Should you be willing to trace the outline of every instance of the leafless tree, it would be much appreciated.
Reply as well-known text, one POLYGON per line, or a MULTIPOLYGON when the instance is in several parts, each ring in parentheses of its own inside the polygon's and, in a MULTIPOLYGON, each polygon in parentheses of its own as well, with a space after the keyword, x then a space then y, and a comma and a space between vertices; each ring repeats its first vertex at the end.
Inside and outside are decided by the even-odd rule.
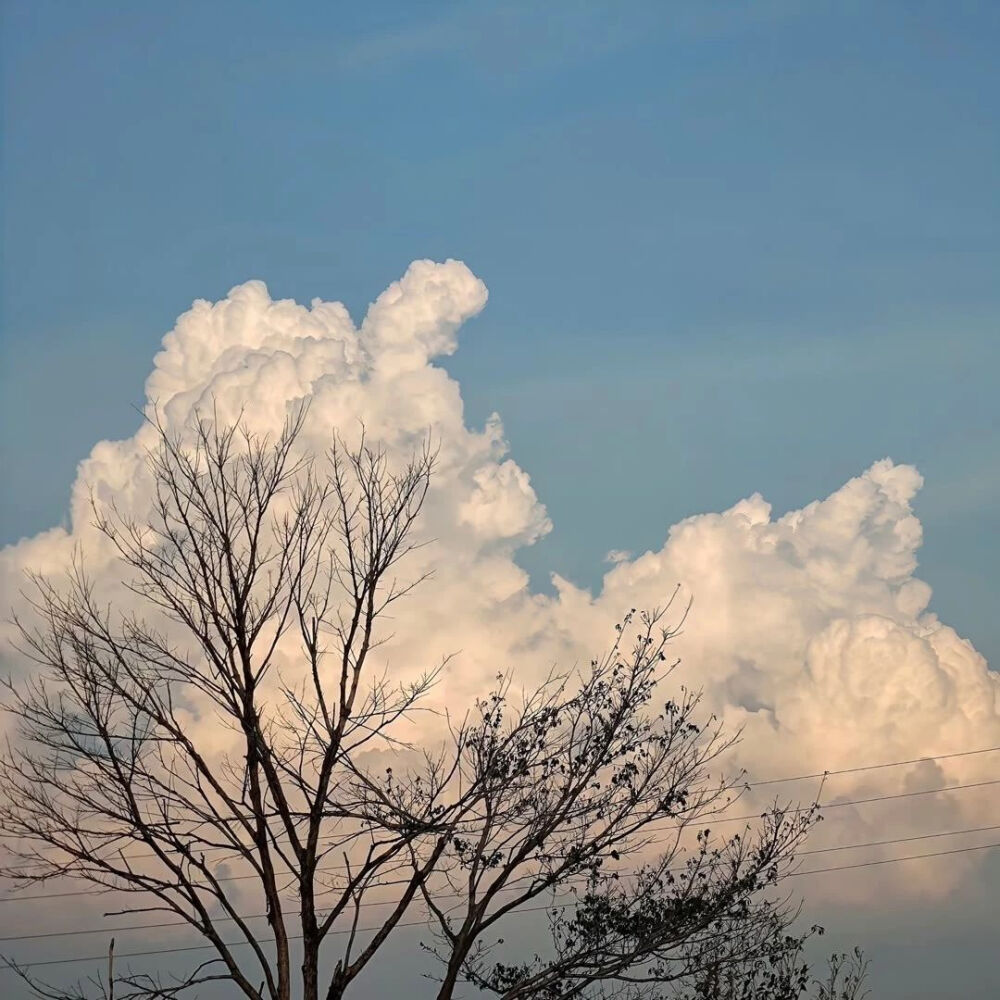
POLYGON ((866 1000, 870 995, 870 990, 866 987, 870 963, 861 949, 855 948, 851 953, 836 953, 829 957, 825 979, 813 981, 817 989, 816 1000, 866 1000))
POLYGON ((95 525, 118 552, 125 582, 149 614, 118 613, 103 600, 80 555, 64 585, 33 576, 33 620, 20 622, 21 646, 38 668, 26 683, 8 682, 8 711, 19 723, 0 761, 0 829, 14 839, 16 858, 2 873, 23 885, 70 877, 116 893, 118 914, 162 912, 198 933, 211 957, 183 976, 117 967, 68 991, 46 986, 11 962, 40 997, 180 998, 204 984, 224 981, 252 1000, 335 1000, 344 994, 401 924, 424 919, 432 936, 425 948, 440 961, 437 997, 448 1000, 463 982, 506 998, 677 995, 709 970, 741 969, 792 951, 794 907, 771 891, 786 875, 816 811, 773 808, 735 835, 713 834, 710 823, 739 793, 738 784, 711 775, 733 738, 699 715, 699 696, 686 690, 655 708, 656 685, 669 672, 667 610, 625 617, 609 651, 579 673, 554 674, 533 690, 518 695, 512 672, 466 714, 449 716, 444 740, 418 749, 405 738, 437 671, 401 686, 374 668, 386 610, 422 580, 399 581, 397 565, 415 546, 413 529, 427 493, 435 455, 425 446, 398 469, 380 446, 335 444, 324 462, 303 455, 297 444, 305 415, 300 412, 275 440, 206 418, 180 438, 161 430, 148 460, 155 494, 152 516, 141 519, 95 502, 95 525), (544 909, 551 944, 529 957, 508 958, 500 933, 504 917, 544 909), (366 750, 400 751, 398 768, 368 768, 366 750), (267 929, 246 910, 252 885, 267 929), (212 741, 201 735, 214 718, 212 741))
POLYGON ((801 933, 791 933, 787 921, 770 913, 764 920, 757 923, 758 946, 734 951, 734 941, 731 937, 716 938, 712 945, 718 952, 714 958, 704 954, 695 972, 676 995, 686 1000, 796 1000, 806 994, 813 1000, 864 1000, 871 994, 866 985, 870 963, 859 948, 850 954, 836 953, 828 958, 821 979, 814 975, 805 957, 807 942, 823 933, 823 928, 816 925, 801 933))

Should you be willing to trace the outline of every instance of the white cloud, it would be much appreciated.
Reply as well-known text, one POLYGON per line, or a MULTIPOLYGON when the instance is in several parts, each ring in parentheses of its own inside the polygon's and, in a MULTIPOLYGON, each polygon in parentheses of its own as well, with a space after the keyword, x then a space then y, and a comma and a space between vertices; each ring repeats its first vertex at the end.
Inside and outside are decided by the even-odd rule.
POLYGON ((630 551, 622 549, 612 549, 607 552, 604 558, 604 562, 612 564, 617 564, 628 560, 633 556, 630 551))
MULTIPOLYGON (((303 441, 316 451, 328 446, 334 427, 350 438, 361 426, 401 454, 430 429, 440 444, 440 462, 421 529, 432 542, 418 556, 435 575, 398 609, 384 654, 392 672, 418 671, 456 653, 436 695, 453 707, 480 693, 500 668, 514 668, 529 682, 557 663, 585 662, 606 644, 613 623, 628 608, 661 605, 679 584, 696 602, 676 649, 684 660, 678 680, 704 688, 707 707, 747 732, 736 761, 760 778, 1000 745, 1000 684, 976 649, 927 611, 931 588, 914 576, 922 529, 910 506, 922 480, 914 468, 882 460, 829 496, 774 520, 766 500, 755 494, 722 513, 697 515, 671 527, 662 548, 636 557, 617 549, 597 595, 556 577, 556 596, 534 594, 512 555, 551 528, 526 472, 508 457, 498 416, 479 431, 465 426, 460 388, 432 359, 456 350, 458 327, 486 305, 487 289, 462 263, 417 261, 375 301, 358 328, 340 303, 273 301, 262 282, 247 282, 218 303, 196 302, 165 338, 145 390, 170 427, 181 427, 199 407, 231 420, 242 410, 259 429, 275 428, 303 399, 311 403, 303 441)), ((74 545, 82 544, 101 584, 112 589, 117 567, 89 526, 88 489, 141 516, 151 500, 142 454, 151 434, 147 427, 126 441, 98 443, 81 467, 71 500, 71 529, 48 531, 0 552, 0 584, 10 605, 27 566, 54 574, 67 565, 74 545)), ((855 842, 984 824, 986 796, 972 791, 834 810, 816 842, 855 842)), ((853 798, 979 779, 990 772, 988 756, 831 778, 826 797, 853 798)), ((948 889, 976 854, 948 865, 875 869, 858 891, 948 889)), ((806 799, 814 789, 780 787, 806 799)))

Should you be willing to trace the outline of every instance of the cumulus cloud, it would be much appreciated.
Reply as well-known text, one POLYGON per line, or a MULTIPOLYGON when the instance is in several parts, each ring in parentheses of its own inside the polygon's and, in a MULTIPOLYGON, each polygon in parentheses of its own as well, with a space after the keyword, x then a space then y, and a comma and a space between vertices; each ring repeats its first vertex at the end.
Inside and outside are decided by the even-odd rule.
MULTIPOLYGON (((760 779, 1000 745, 1000 683, 974 647, 928 611, 931 589, 915 576, 922 529, 910 504, 922 481, 916 469, 882 459, 828 497, 778 517, 757 493, 720 513, 697 514, 670 528, 661 548, 635 557, 615 549, 599 592, 592 593, 556 576, 554 596, 533 593, 514 556, 552 527, 527 473, 508 457, 499 416, 477 429, 466 425, 459 386, 433 359, 456 350, 459 327, 487 303, 486 287, 462 262, 417 261, 373 303, 358 327, 341 303, 274 301, 259 280, 236 287, 220 303, 197 301, 166 336, 146 385, 147 405, 171 428, 183 428, 198 411, 231 420, 241 413, 259 430, 273 430, 304 401, 310 404, 302 441, 316 452, 328 447, 334 428, 349 438, 364 428, 395 454, 404 454, 429 431, 440 446, 440 458, 422 529, 429 543, 416 558, 434 574, 397 612, 391 640, 382 650, 388 670, 402 677, 455 654, 435 696, 454 705, 481 693, 499 669, 512 668, 529 682, 556 664, 584 662, 606 645, 613 624, 628 608, 661 606, 678 585, 696 601, 675 649, 684 661, 676 680, 704 689, 706 708, 746 733, 732 761, 760 779)), ((70 527, 42 533, 0 552, 0 580, 6 604, 14 603, 25 567, 57 575, 81 544, 100 585, 113 590, 119 568, 90 526, 89 493, 141 516, 152 500, 142 458, 152 432, 147 426, 125 441, 98 443, 80 468, 70 503, 70 527)), ((985 824, 985 796, 958 792, 833 810, 819 841, 847 843, 985 824)), ((987 757, 971 757, 836 777, 823 790, 826 802, 976 780, 988 774, 987 757)), ((891 881, 896 891, 945 891, 976 856, 947 867, 879 869, 857 892, 891 881)), ((787 791, 808 800, 816 784, 787 791)))

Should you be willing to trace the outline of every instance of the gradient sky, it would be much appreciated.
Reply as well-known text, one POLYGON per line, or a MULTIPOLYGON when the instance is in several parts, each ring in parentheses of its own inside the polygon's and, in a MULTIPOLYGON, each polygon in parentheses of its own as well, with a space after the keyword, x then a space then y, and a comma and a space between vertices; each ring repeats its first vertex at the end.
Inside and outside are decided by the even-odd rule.
MULTIPOLYGON (((583 585, 597 582, 607 550, 658 547, 668 525, 691 513, 722 509, 758 489, 781 512, 824 496, 883 456, 915 464, 927 479, 915 507, 926 531, 919 575, 934 587, 932 607, 995 664, 1000 663, 1000 401, 1000 59, 1000 5, 994 2, 524 3, 78 3, 3 3, 3 233, 0 544, 60 522, 77 465, 95 441, 133 433, 144 380, 161 337, 196 296, 215 300, 246 278, 265 278, 274 297, 343 299, 355 317, 415 257, 461 257, 489 284, 491 301, 446 366, 460 381, 472 423, 501 412, 513 452, 551 512, 555 531, 520 558, 541 586, 552 569, 583 585)), ((914 960, 920 929, 884 939, 897 997, 918 996, 914 960)), ((980 926, 948 947, 954 961, 985 970, 989 943, 980 926)))

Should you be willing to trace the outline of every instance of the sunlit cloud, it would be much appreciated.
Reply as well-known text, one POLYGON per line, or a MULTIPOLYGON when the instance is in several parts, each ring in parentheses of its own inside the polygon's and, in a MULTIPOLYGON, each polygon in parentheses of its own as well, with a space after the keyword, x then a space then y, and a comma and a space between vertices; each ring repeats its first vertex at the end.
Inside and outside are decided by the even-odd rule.
MULTIPOLYGON (((334 429, 351 440, 363 431, 401 457, 430 434, 440 458, 421 529, 426 545, 413 556, 412 573, 433 573, 395 613, 391 640, 380 650, 386 670, 403 679, 451 657, 433 696, 440 705, 461 706, 483 692, 499 670, 511 670, 528 685, 557 665, 569 669, 605 648, 614 623, 627 609, 662 606, 679 587, 678 612, 691 597, 694 603, 674 649, 683 662, 672 681, 704 689, 705 708, 745 734, 731 763, 760 778, 816 772, 1000 745, 1000 682, 974 647, 929 611, 931 589, 915 575, 922 530, 911 504, 923 481, 915 469, 883 458, 825 498, 777 517, 759 494, 739 501, 724 512, 699 514, 665 529, 662 547, 639 555, 612 549, 600 591, 593 593, 555 576, 553 594, 534 593, 514 556, 552 528, 528 473, 508 455, 501 419, 494 414, 481 429, 467 426, 459 384, 433 361, 456 350, 460 326, 486 306, 487 287, 461 262, 417 261, 373 303, 358 326, 339 302, 273 300, 259 280, 237 286, 220 302, 197 301, 166 336, 146 385, 147 414, 180 431, 199 413, 232 422, 242 415, 257 431, 272 432, 303 403, 310 404, 301 442, 317 454, 330 446, 334 429)), ((69 526, 40 533, 0 552, 0 580, 6 605, 17 605, 25 568, 57 576, 80 547, 99 587, 123 604, 114 556, 91 526, 91 496, 141 518, 153 500, 143 456, 155 433, 146 425, 125 441, 100 441, 81 465, 71 498, 69 526)), ((916 815, 928 830, 983 825, 986 815, 983 796, 958 793, 836 810, 837 835, 817 834, 846 844, 907 834, 916 815)), ((986 759, 972 757, 830 778, 824 802, 974 781, 986 775, 986 759)), ((919 866, 879 871, 851 892, 945 893, 976 860, 973 854, 924 878, 919 866)), ((806 799, 817 791, 815 782, 787 791, 806 799)))

